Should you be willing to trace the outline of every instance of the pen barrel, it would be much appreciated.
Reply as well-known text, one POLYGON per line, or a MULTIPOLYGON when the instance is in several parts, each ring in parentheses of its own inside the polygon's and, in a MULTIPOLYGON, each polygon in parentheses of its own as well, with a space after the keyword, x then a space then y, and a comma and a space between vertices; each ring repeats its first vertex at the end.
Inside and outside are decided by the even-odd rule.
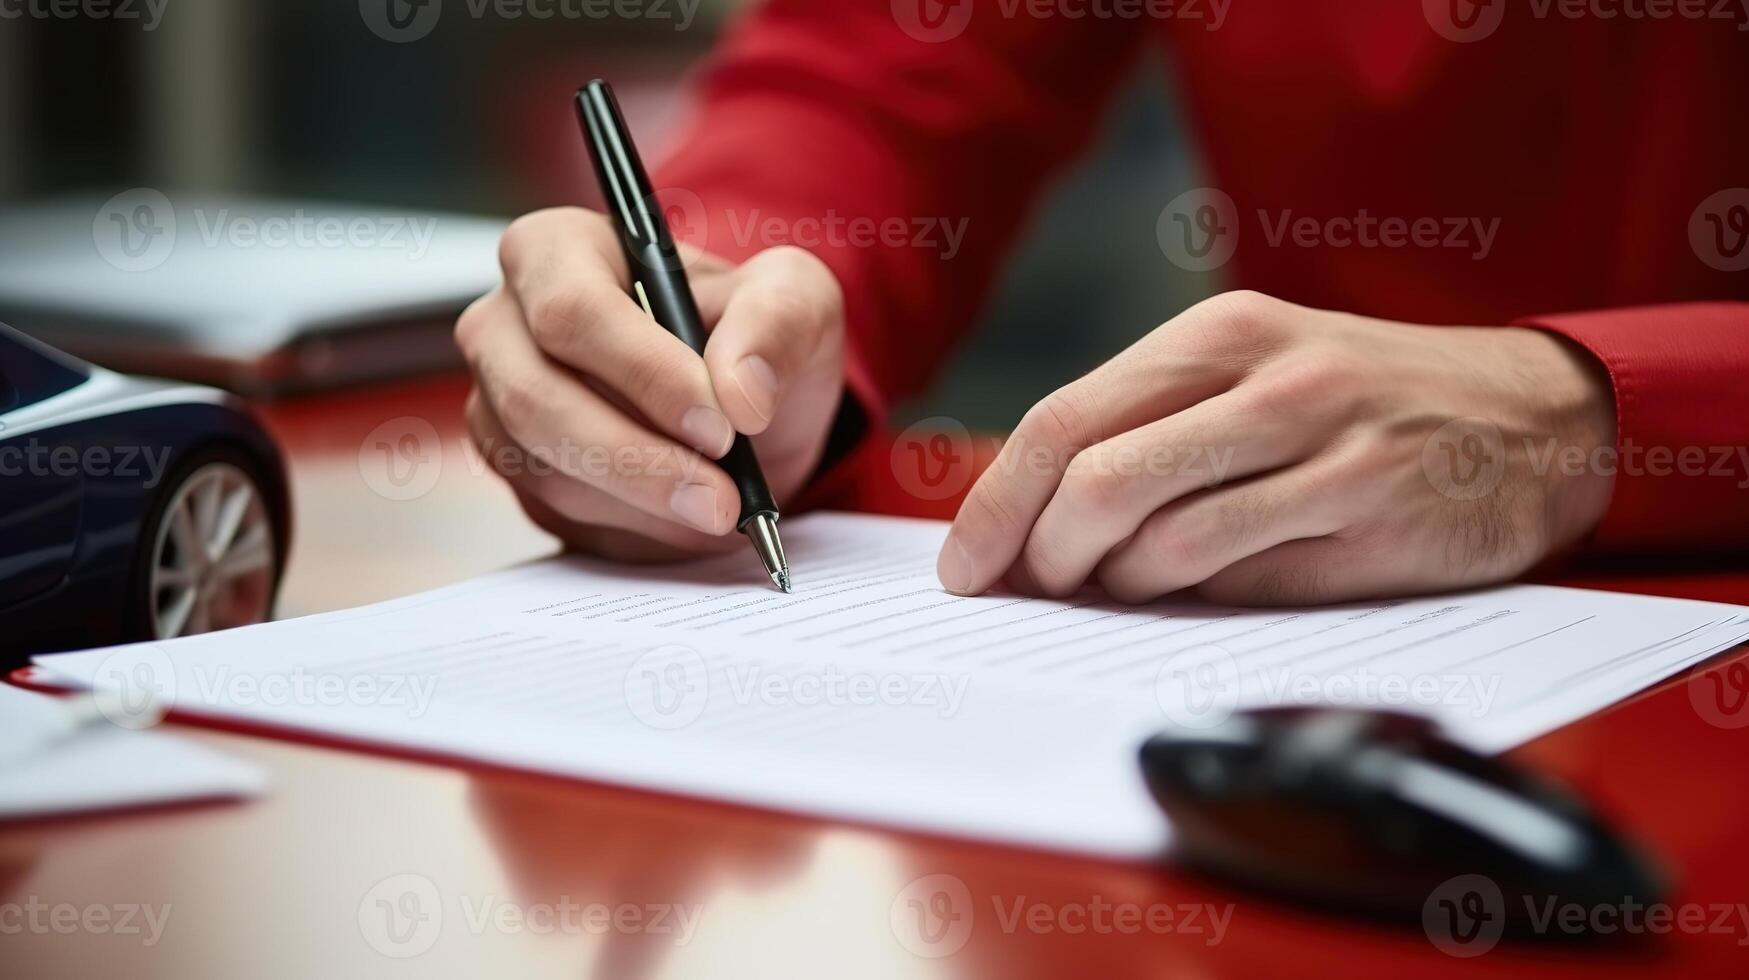
POLYGON ((759 514, 778 515, 778 509, 755 457, 751 441, 747 436, 738 434, 721 464, 739 490, 742 506, 737 522, 737 530, 744 530, 749 521, 759 514))
MULTIPOLYGON (((671 232, 609 84, 596 79, 577 93, 576 110, 608 214, 612 216, 625 254, 634 292, 640 295, 655 321, 702 356, 708 338, 671 232)), ((747 436, 737 435, 728 453, 718 463, 739 489, 742 506, 737 527, 744 530, 753 517, 763 513, 775 516, 779 513, 747 436)))
POLYGON ((634 290, 641 288, 651 316, 664 328, 702 357, 708 336, 677 251, 664 250, 659 244, 652 243, 640 246, 621 237, 634 290))
MULTIPOLYGON (((680 265, 678 253, 664 250, 654 242, 638 249, 629 240, 626 244, 628 267, 635 282, 641 286, 651 314, 656 321, 702 356, 708 336, 694 298, 680 265)), ((738 433, 729 451, 719 463, 738 488, 742 505, 736 528, 741 529, 755 516, 762 513, 777 515, 778 509, 758 463, 750 439, 738 433)))

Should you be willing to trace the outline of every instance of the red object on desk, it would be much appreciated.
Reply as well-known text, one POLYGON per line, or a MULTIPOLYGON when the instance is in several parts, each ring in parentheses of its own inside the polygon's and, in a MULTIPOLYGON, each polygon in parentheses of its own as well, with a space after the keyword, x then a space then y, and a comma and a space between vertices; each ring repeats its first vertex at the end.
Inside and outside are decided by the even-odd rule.
MULTIPOLYGON (((0 827, 0 908, 153 906, 169 910, 156 943, 118 931, 25 929, 0 939, 0 977, 35 977, 544 977, 933 976, 1272 977, 1339 971, 1348 978, 1457 975, 1480 967, 1500 976, 1739 976, 1746 956, 1749 861, 1741 833, 1749 808, 1749 665, 1742 651, 1530 744, 1514 754, 1569 781, 1671 864, 1677 907, 1704 910, 1704 926, 1606 950, 1501 944, 1474 961, 1447 956, 1419 929, 1367 925, 1295 909, 1167 869, 1089 861, 858 827, 481 767, 394 758, 181 726, 176 731, 267 765, 275 786, 265 801, 0 827), (963 946, 918 946, 917 917, 939 890, 969 925, 963 946), (1118 929, 1118 909, 1154 910, 1152 928, 1118 929), (671 910, 657 927, 652 909, 687 909, 695 928, 683 939, 671 910)), ((405 593, 547 553, 553 545, 521 517, 508 493, 461 449, 460 407, 466 384, 452 377, 277 405, 268 421, 287 447, 300 520, 283 604, 301 613, 405 593), (366 436, 412 420, 431 424, 437 441, 425 463, 441 469, 429 491, 413 500, 386 500, 373 491, 366 436)), ((941 443, 924 433, 920 452, 901 441, 860 455, 834 503, 893 513, 951 516, 958 486, 994 446, 990 439, 941 443)), ((1591 572, 1571 583, 1749 603, 1749 570, 1591 572)))

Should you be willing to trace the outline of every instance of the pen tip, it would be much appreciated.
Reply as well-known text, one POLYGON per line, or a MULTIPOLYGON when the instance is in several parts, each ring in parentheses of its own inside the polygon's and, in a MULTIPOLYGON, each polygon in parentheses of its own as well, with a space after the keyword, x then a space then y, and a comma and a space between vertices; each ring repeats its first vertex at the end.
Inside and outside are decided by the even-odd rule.
POLYGON ((752 543, 757 554, 773 585, 785 594, 793 592, 789 564, 777 531, 776 515, 769 513, 759 513, 749 520, 742 529, 752 543))

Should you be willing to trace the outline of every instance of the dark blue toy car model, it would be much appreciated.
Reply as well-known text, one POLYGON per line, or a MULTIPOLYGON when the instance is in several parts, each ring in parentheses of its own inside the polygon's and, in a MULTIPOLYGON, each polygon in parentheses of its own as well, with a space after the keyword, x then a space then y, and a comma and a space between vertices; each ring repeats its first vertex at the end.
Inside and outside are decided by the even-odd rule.
POLYGON ((208 388, 128 376, 87 365, 0 324, 0 666, 15 667, 30 653, 165 638, 263 621, 269 617, 286 554, 289 512, 283 463, 273 441, 233 396, 208 388))

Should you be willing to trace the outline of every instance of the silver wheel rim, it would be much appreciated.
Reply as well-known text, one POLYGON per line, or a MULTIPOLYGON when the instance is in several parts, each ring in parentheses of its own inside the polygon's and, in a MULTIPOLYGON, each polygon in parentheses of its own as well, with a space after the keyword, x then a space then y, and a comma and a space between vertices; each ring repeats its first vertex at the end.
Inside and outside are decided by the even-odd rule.
POLYGON ((165 639, 262 622, 270 611, 275 553, 272 524, 255 481, 235 465, 216 461, 198 468, 177 487, 163 515, 154 545, 149 600, 155 637, 165 639))

